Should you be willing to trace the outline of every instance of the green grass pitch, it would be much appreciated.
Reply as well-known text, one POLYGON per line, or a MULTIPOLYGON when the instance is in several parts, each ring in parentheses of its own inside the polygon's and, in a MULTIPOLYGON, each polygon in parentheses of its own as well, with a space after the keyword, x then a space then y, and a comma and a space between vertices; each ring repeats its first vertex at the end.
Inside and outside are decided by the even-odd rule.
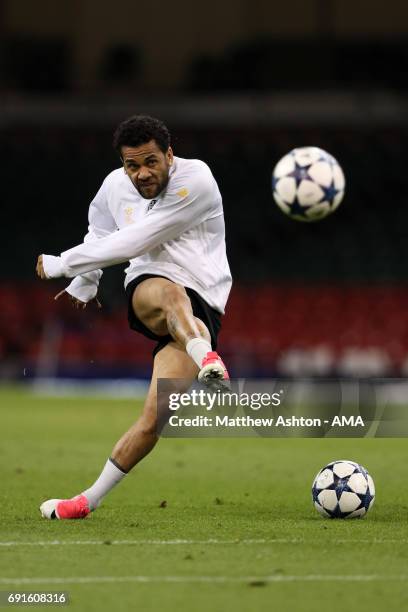
POLYGON ((99 510, 83 521, 46 521, 40 517, 38 505, 49 497, 72 496, 93 482, 120 434, 130 425, 140 409, 140 402, 91 398, 44 398, 25 391, 0 391, 2 441, 0 447, 1 516, 0 553, 0 591, 69 591, 71 610, 209 611, 230 610, 369 611, 408 609, 408 451, 405 439, 164 439, 106 500, 99 510), (376 503, 366 519, 351 521, 323 520, 311 505, 310 491, 314 475, 328 461, 346 458, 362 463, 373 475, 377 489, 376 503))

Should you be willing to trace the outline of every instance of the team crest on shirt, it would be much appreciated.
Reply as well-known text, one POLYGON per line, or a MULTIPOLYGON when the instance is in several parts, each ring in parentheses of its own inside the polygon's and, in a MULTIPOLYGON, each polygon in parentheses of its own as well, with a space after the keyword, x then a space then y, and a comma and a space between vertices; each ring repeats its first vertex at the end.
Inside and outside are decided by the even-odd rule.
POLYGON ((177 193, 178 196, 182 197, 186 197, 189 193, 187 188, 181 188, 177 193))
POLYGON ((133 223, 134 219, 133 218, 133 214, 134 210, 133 207, 128 207, 124 209, 125 217, 125 223, 129 224, 133 223))

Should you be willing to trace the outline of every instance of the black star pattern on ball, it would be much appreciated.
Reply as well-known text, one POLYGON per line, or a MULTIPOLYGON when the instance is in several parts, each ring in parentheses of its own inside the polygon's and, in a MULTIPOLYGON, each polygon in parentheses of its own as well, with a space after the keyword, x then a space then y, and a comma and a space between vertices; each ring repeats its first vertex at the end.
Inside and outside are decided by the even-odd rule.
POLYGON ((343 478, 339 478, 341 477, 334 476, 335 480, 334 484, 330 487, 336 491, 336 495, 338 500, 340 500, 341 496, 344 491, 347 492, 353 492, 351 488, 348 485, 348 483, 349 477, 343 478))
POLYGON ((333 180, 331 184, 329 187, 325 187, 320 184, 319 185, 319 186, 322 190, 324 192, 322 198, 318 201, 320 202, 328 201, 331 207, 335 197, 339 192, 339 190, 335 188, 333 180))
POLYGON ((317 487, 314 483, 312 490, 312 495, 313 501, 319 503, 318 496, 322 489, 317 488, 317 487))
POLYGON ((302 180, 308 180, 312 181, 312 179, 309 175, 308 172, 308 168, 309 168, 311 164, 307 166, 301 166, 297 163, 295 161, 295 168, 292 172, 287 174, 288 177, 292 177, 295 178, 296 184, 296 188, 298 188, 302 180))
POLYGON ((297 197, 296 197, 292 204, 290 204, 290 214, 294 216, 295 215, 301 216, 305 218, 307 218, 306 212, 311 208, 314 206, 304 206, 299 204, 297 197))
POLYGON ((272 190, 275 191, 276 189, 277 184, 281 178, 282 177, 277 178, 274 176, 272 176, 272 190))
POLYGON ((367 488, 367 492, 364 494, 357 494, 361 501, 360 508, 363 507, 368 511, 370 504, 374 498, 374 496, 370 494, 369 488, 367 488))

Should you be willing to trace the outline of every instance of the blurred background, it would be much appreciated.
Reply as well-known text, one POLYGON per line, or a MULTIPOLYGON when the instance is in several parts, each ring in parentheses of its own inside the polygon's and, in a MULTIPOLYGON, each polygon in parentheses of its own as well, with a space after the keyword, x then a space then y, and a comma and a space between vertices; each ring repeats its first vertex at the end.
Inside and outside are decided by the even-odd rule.
POLYGON ((87 207, 107 173, 120 165, 111 147, 112 131, 121 120, 135 113, 155 114, 169 124, 176 156, 201 158, 210 165, 223 193, 227 230, 227 244, 234 282, 220 340, 220 350, 233 376, 406 376, 408 372, 408 329, 406 148, 408 131, 408 4, 402 0, 292 0, 288 3, 265 0, 208 0, 194 5, 186 0, 167 3, 102 2, 94 0, 0 0, 0 150, 2 183, 3 255, 0 261, 0 376, 2 381, 125 379, 133 381, 150 377, 152 343, 127 329, 123 265, 106 271, 101 284, 102 310, 75 311, 68 302, 55 302, 52 297, 65 286, 64 281, 42 282, 34 277, 35 261, 40 252, 56 254, 81 242, 87 226, 87 207), (276 162, 294 146, 317 145, 329 151, 342 164, 347 180, 346 198, 334 216, 315 224, 302 224, 285 217, 271 199, 271 171, 276 162))

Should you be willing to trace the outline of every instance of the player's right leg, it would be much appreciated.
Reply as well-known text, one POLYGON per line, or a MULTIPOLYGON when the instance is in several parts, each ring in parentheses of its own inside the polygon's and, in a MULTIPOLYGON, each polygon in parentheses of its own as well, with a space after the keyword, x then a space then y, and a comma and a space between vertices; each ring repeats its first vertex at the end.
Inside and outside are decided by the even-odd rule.
MULTIPOLYGON (((229 380, 228 372, 221 358, 211 346, 211 335, 205 323, 195 315, 191 300, 184 287, 165 278, 153 277, 145 280, 136 286, 132 298, 132 307, 136 316, 148 330, 158 336, 171 335, 174 341, 184 348, 199 368, 198 380, 208 384, 214 381, 229 380)), ((207 303, 205 308, 210 309, 207 303)))
POLYGON ((152 450, 158 440, 157 421, 157 378, 178 379, 183 379, 183 387, 177 390, 181 392, 187 390, 191 383, 197 376, 198 368, 182 347, 172 341, 155 355, 151 382, 142 413, 136 422, 121 438, 115 446, 99 477, 93 485, 78 496, 68 500, 52 499, 43 503, 40 508, 42 516, 49 519, 63 519, 84 518, 99 505, 104 496, 118 484, 132 468, 152 450))

